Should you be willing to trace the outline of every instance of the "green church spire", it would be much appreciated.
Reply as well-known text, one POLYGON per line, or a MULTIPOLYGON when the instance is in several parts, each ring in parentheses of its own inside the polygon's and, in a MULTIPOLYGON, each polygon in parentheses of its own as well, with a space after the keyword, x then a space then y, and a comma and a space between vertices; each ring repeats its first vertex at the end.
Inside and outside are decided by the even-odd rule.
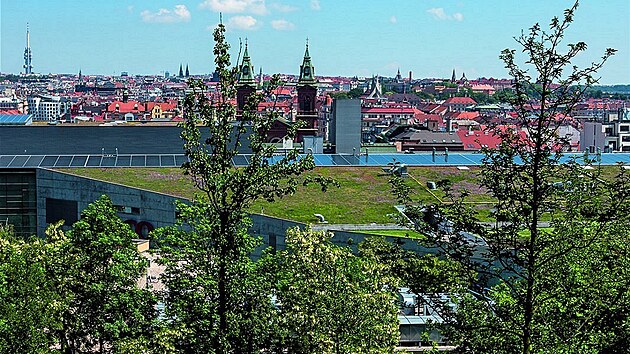
POLYGON ((254 68, 251 62, 250 57, 248 53, 248 44, 246 39, 245 47, 243 57, 242 63, 239 70, 239 85, 256 85, 254 74, 254 68))
POLYGON ((306 44, 306 49, 303 61, 303 63, 300 68, 300 74, 298 84, 304 85, 308 84, 312 85, 317 83, 315 76, 314 70, 314 66, 312 64, 309 52, 308 38, 306 44))

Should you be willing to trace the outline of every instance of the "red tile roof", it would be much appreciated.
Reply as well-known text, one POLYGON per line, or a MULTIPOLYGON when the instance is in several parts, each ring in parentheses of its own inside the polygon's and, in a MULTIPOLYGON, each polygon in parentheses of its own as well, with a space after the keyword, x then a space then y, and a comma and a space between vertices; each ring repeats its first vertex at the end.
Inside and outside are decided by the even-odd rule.
POLYGON ((21 115, 25 113, 22 113, 18 110, 1 110, 0 108, 0 112, 1 114, 10 115, 21 115))
POLYGON ((449 97, 444 103, 444 105, 453 105, 457 104, 466 105, 472 105, 476 104, 476 100, 475 102, 471 97, 449 97))
POLYGON ((450 112, 445 116, 447 116, 454 120, 474 120, 478 118, 480 116, 479 112, 474 111, 476 112, 450 112))
POLYGON ((469 150, 474 151, 479 150, 483 147, 496 148, 500 144, 501 140, 494 132, 490 130, 480 131, 476 131, 459 130, 457 133, 464 146, 464 150, 469 150))
POLYGON ((361 113, 370 113, 391 114, 414 114, 414 109, 410 107, 365 107, 361 109, 361 113))
POLYGON ((177 103, 167 102, 146 102, 130 101, 126 102, 118 101, 114 101, 108 105, 107 110, 109 112, 115 112, 126 113, 130 112, 135 113, 144 112, 148 112, 152 111, 155 106, 160 106, 162 111, 169 111, 173 110, 177 107, 177 103), (118 105, 118 110, 116 109, 118 105))

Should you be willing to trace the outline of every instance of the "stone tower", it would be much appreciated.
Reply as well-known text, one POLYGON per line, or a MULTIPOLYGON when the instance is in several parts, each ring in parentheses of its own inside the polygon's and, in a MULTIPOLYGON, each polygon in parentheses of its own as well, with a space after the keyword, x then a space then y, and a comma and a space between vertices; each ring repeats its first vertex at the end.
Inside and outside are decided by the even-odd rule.
POLYGON ((304 126, 298 130, 298 141, 302 141, 301 136, 308 136, 317 135, 317 122, 318 116, 316 104, 317 96, 317 81, 315 75, 314 69, 309 52, 308 39, 302 65, 300 67, 300 73, 297 85, 298 97, 298 107, 296 120, 305 122, 304 126))
POLYGON ((238 120, 242 117, 242 113, 249 97, 256 92, 256 83, 254 75, 254 68, 251 62, 251 59, 248 52, 248 44, 246 40, 242 62, 239 68, 239 75, 237 87, 237 116, 238 120))

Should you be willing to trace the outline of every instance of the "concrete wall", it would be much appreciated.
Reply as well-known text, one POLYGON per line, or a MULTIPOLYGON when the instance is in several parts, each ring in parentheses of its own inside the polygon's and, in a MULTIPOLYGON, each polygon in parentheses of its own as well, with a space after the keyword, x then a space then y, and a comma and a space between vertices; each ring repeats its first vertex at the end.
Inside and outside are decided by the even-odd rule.
MULTIPOLYGON (((0 155, 61 155, 84 154, 101 154, 103 150, 108 154, 114 154, 117 148, 119 154, 184 154, 183 143, 180 137, 181 128, 173 126, 67 126, 60 125, 56 126, 13 126, 0 128, 0 155)), ((244 137, 243 141, 245 146, 241 147, 241 153, 247 153, 251 152, 244 137)), ((203 134, 205 128, 201 128, 203 134)))
POLYGON ((46 208, 47 198, 77 202, 77 210, 78 214, 90 204, 104 194, 108 195, 115 206, 116 205, 139 209, 139 213, 131 213, 119 212, 120 219, 133 221, 137 223, 144 222, 150 223, 155 228, 175 224, 175 203, 176 197, 115 184, 45 169, 36 169, 37 197, 37 234, 43 237, 46 225, 46 208))
POLYGON ((301 229, 305 229, 307 225, 303 223, 257 214, 251 214, 252 225, 249 230, 251 235, 262 238, 262 245, 257 248, 253 253, 253 258, 257 258, 261 256, 262 252, 270 246, 273 251, 280 250, 284 250, 286 247, 285 236, 288 229, 295 227, 300 227, 301 229))
POLYGON ((596 122, 584 122, 584 126, 583 130, 580 135, 580 151, 584 151, 588 150, 591 145, 596 149, 599 148, 603 150, 605 147, 606 135, 603 130, 603 126, 602 123, 596 122))
MULTIPOLYGON (((302 229, 306 228, 307 224, 256 214, 251 214, 252 226, 250 229, 250 234, 262 237, 263 244, 254 253, 254 258, 259 257, 265 248, 271 247, 275 250, 284 250, 286 247, 285 236, 287 230, 296 226, 302 229)), ((355 253, 358 252, 358 244, 362 242, 367 238, 375 236, 370 234, 366 234, 359 231, 350 231, 328 230, 335 235, 331 240, 333 244, 344 247, 350 247, 355 253)), ((408 250, 421 254, 434 253, 438 253, 437 248, 427 248, 422 246, 417 242, 413 240, 399 237, 383 237, 386 241, 392 243, 396 242, 400 243, 402 248, 408 250)))
POLYGON ((331 142, 336 145, 336 154, 347 154, 360 153, 361 141, 361 103, 359 99, 350 99, 340 100, 334 99, 332 106, 332 120, 330 126, 329 138, 331 142))
MULTIPOLYGON (((122 220, 131 220, 137 222, 148 222, 156 228, 175 224, 175 202, 178 198, 167 195, 64 173, 45 169, 36 169, 37 197, 37 234, 43 236, 47 225, 46 218, 46 207, 47 199, 54 199, 68 201, 75 201, 77 205, 77 212, 76 219, 79 219, 81 211, 104 194, 108 195, 115 205, 140 209, 137 214, 118 212, 122 220)), ((261 237, 263 243, 254 253, 254 257, 259 257, 264 249, 270 247, 275 250, 282 250, 286 248, 285 236, 287 230, 296 226, 305 229, 307 225, 302 223, 259 214, 249 215, 253 223, 249 230, 252 235, 261 237)), ((358 244, 372 235, 364 234, 360 232, 330 230, 334 235, 331 242, 340 246, 350 246, 356 253, 358 244)), ((402 242, 403 248, 421 253, 435 253, 436 249, 427 249, 410 240, 396 237, 385 237, 388 242, 402 242)))

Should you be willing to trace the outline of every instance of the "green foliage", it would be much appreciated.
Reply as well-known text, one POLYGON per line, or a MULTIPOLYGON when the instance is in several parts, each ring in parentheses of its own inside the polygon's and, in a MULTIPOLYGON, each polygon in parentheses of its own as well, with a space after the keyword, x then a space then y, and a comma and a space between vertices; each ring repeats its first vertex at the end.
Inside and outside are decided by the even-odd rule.
POLYGON ((270 330, 264 320, 270 318, 272 309, 271 293, 263 291, 263 287, 259 286, 262 281, 255 269, 255 264, 249 259, 249 254, 257 243, 252 237, 247 234, 245 221, 238 225, 230 236, 239 245, 226 253, 225 237, 218 234, 218 220, 208 217, 210 212, 205 204, 188 206, 180 205, 180 225, 162 229, 158 230, 153 236, 160 240, 160 262, 167 267, 160 280, 169 288, 163 295, 170 327, 178 332, 175 347, 178 351, 212 353, 245 350, 249 352, 265 346, 270 330), (219 314, 220 271, 224 272, 225 309, 223 313, 219 314), (223 329, 219 327, 219 316, 225 316, 228 328, 223 329), (226 258, 230 261, 227 265, 221 261, 226 258), (183 231, 181 224, 189 231, 183 231), (218 349, 217 345, 221 345, 223 349, 218 349))
POLYGON ((330 241, 331 234, 293 229, 288 231, 286 241, 287 249, 278 253, 279 269, 277 299, 280 310, 280 327, 283 331, 282 344, 291 353, 392 353, 399 339, 396 297, 394 292, 395 280, 388 276, 386 267, 372 258, 353 255, 351 249, 333 245, 330 241))
POLYGON ((434 95, 424 91, 416 91, 415 94, 417 96, 424 100, 434 100, 435 98, 435 96, 434 95))
POLYGON ((360 97, 364 92, 364 90, 360 88, 354 88, 347 92, 347 94, 348 98, 355 99, 360 97))
MULTIPOLYGON (((492 217, 497 221, 490 226, 479 224, 474 211, 464 203, 467 193, 456 196, 448 189, 450 204, 418 207, 408 202, 406 213, 417 228, 426 234, 431 246, 439 248, 446 259, 456 262, 467 271, 461 274, 470 291, 453 296, 458 303, 458 311, 444 316, 451 326, 446 328, 449 338, 463 350, 486 353, 582 353, 615 352, 628 344, 628 286, 626 240, 630 226, 627 208, 630 186, 630 179, 623 168, 612 181, 603 179, 601 167, 586 173, 576 162, 561 164, 562 149, 567 143, 556 131, 564 118, 570 116, 587 91, 596 81, 596 73, 615 51, 609 48, 600 61, 581 69, 571 64, 572 60, 587 48, 583 42, 568 45, 565 53, 559 48, 577 8, 576 2, 561 18, 553 18, 547 31, 537 24, 516 38, 532 71, 517 65, 516 50, 503 50, 501 57, 515 82, 514 90, 505 96, 518 114, 516 128, 499 132, 502 142, 498 149, 485 149, 480 184, 496 201, 492 217), (558 180, 562 181, 562 189, 553 185, 558 180), (543 226, 542 221, 550 221, 550 227, 543 226)), ((400 199, 409 194, 398 187, 400 199)))
MULTIPOLYGON (((166 314, 179 336, 174 346, 181 351, 210 353, 257 352, 269 346, 272 310, 271 289, 257 270, 257 265, 248 257, 258 242, 246 232, 249 225, 247 210, 257 200, 273 201, 296 192, 297 186, 315 182, 325 190, 331 179, 318 176, 299 177, 303 173, 314 168, 313 156, 298 159, 298 150, 289 151, 278 163, 270 164, 269 159, 274 155, 275 147, 265 143, 266 136, 278 115, 277 111, 259 115, 256 108, 266 95, 259 92, 250 96, 239 121, 235 121, 235 108, 231 102, 236 93, 237 67, 230 67, 229 45, 225 41, 225 27, 220 23, 214 32, 214 48, 215 62, 220 78, 218 101, 210 102, 203 81, 189 80, 190 92, 184 102, 184 121, 180 124, 185 153, 190 160, 181 167, 191 176, 200 193, 190 206, 179 205, 179 226, 160 230, 154 234, 161 248, 159 261, 167 267, 162 278, 168 290, 163 295, 166 306, 166 314), (239 146, 248 144, 252 152, 248 166, 238 169, 232 165, 232 158, 238 154, 239 146), (201 129, 207 130, 209 138, 202 140, 201 129)), ((272 91, 280 82, 275 75, 267 89, 272 91)), ((289 134, 293 138, 300 124, 293 124, 289 134)))
POLYGON ((359 245, 359 251, 361 256, 372 259, 386 267, 387 273, 396 277, 404 287, 409 287, 411 291, 417 294, 436 294, 461 290, 466 284, 461 281, 464 271, 457 262, 442 258, 433 253, 419 254, 402 248, 402 243, 398 242, 389 243, 380 237, 370 237, 359 245))
POLYGON ((470 96, 477 104, 489 104, 496 103, 496 101, 493 96, 487 94, 482 92, 472 92, 472 90, 471 89, 470 96))
POLYGON ((14 238, 12 230, 3 226, 0 229, 0 353, 47 353, 52 351, 48 349, 55 343, 51 331, 59 327, 58 308, 61 300, 59 295, 54 290, 51 279, 47 273, 47 264, 52 256, 50 247, 42 240, 38 239, 22 240, 14 238))
POLYGON ((456 83, 455 83, 448 81, 444 81, 440 84, 448 88, 457 88, 459 85, 456 83))
POLYGON ((330 92, 328 95, 333 99, 348 99, 349 97, 348 92, 343 92, 330 92))
POLYGON ((91 204, 82 212, 81 219, 73 225, 71 230, 64 234, 59 228, 61 224, 52 225, 47 234, 51 241, 60 243, 49 270, 55 278, 56 291, 63 297, 65 303, 61 315, 61 325, 55 332, 61 346, 62 352, 92 352, 96 350, 100 353, 115 352, 117 341, 142 335, 151 329, 152 323, 156 315, 154 308, 155 302, 154 297, 150 291, 139 288, 137 282, 147 269, 148 262, 138 251, 132 240, 135 236, 131 229, 118 216, 109 198, 105 196, 91 204))
POLYGON ((515 95, 513 90, 511 89, 504 89, 502 90, 496 91, 492 96, 492 98, 496 101, 494 102, 508 103, 513 102, 514 98, 515 100, 515 95))
POLYGON ((46 232, 47 239, 32 238, 27 240, 18 240, 3 228, 0 232, 0 353, 46 353, 50 352, 73 353, 109 353, 118 352, 118 344, 134 338, 148 337, 152 331, 155 317, 154 297, 149 291, 138 288, 137 282, 145 271, 148 262, 138 252, 132 240, 133 234, 129 227, 118 218, 110 200, 104 196, 83 211, 81 220, 74 224, 71 230, 65 233, 61 229, 63 221, 51 225, 46 232))

